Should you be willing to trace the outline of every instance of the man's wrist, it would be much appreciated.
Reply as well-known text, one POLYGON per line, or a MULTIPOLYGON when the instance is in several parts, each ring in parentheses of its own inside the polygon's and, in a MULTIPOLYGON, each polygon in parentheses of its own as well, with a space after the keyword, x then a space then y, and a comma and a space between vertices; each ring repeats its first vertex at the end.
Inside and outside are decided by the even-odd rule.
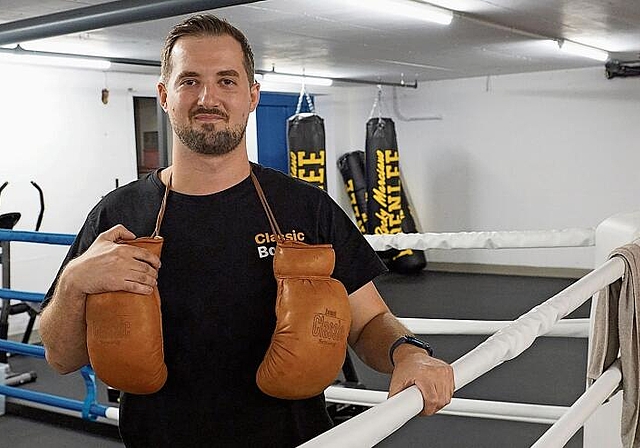
POLYGON ((56 296, 64 297, 66 303, 69 304, 69 301, 79 301, 83 302, 86 298, 87 294, 78 287, 74 270, 75 265, 74 260, 70 261, 62 272, 58 280, 55 291, 56 291, 56 296))
POLYGON ((395 341, 391 346, 389 352, 389 358, 391 363, 395 368, 394 354, 398 348, 406 344, 412 346, 416 347, 424 351, 430 355, 428 356, 433 356, 433 350, 431 346, 426 342, 419 339, 414 336, 410 335, 403 335, 395 341))

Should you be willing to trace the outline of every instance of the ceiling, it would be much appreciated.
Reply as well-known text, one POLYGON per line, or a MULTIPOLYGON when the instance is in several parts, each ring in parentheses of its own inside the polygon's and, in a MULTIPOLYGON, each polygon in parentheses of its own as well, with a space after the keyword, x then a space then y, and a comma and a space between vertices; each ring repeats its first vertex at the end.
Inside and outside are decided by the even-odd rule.
MULTIPOLYGON (((254 49, 257 69, 293 73, 365 80, 376 82, 408 82, 577 68, 603 66, 602 62, 560 52, 556 44, 544 38, 567 39, 609 51, 612 59, 627 61, 640 61, 640 0, 434 0, 429 2, 456 10, 451 26, 436 25, 412 18, 394 16, 391 9, 383 14, 367 8, 368 0, 265 0, 242 5, 223 7, 211 12, 227 19, 246 33, 254 49)), ((173 25, 185 15, 84 31, 23 44, 29 49, 151 60, 158 60, 164 36, 173 25)), ((0 24, 109 2, 98 0, 0 0, 0 24)))

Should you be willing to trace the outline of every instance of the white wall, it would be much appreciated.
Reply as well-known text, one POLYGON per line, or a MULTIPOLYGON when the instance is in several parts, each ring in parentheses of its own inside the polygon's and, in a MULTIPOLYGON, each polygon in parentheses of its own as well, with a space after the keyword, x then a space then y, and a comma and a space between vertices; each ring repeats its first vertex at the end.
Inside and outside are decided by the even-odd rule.
MULTIPOLYGON (((3 106, 0 110, 0 183, 10 182, 0 198, 0 213, 17 211, 23 214, 14 230, 34 230, 39 210, 38 192, 29 184, 32 179, 44 189, 46 208, 40 231, 76 234, 91 208, 107 193, 115 187, 116 179, 123 185, 137 178, 133 96, 156 96, 157 75, 150 75, 60 68, 0 63, 0 96, 3 106), (106 86, 110 92, 108 105, 101 103, 101 92, 106 86)), ((45 292, 51 283, 68 248, 64 246, 24 243, 11 243, 11 287, 17 290, 45 292)), ((251 160, 257 161, 257 148, 255 114, 251 114, 247 131, 248 151, 251 160)), ((26 316, 12 316, 10 323, 10 334, 20 334, 26 325, 26 316)), ((291 86, 265 84, 265 91, 291 91, 291 86)))
MULTIPOLYGON (((106 74, 97 71, 0 64, 0 96, 2 103, 0 110, 0 183, 10 182, 0 198, 0 213, 17 211, 23 214, 15 229, 20 230, 34 230, 39 210, 38 192, 29 183, 33 180, 44 189, 46 208, 40 231, 46 232, 77 233, 88 212, 100 198, 115 187, 115 178, 122 185, 137 178, 132 95, 155 95, 156 76, 113 73, 106 74), (101 101, 101 91, 106 84, 110 91, 109 103, 105 106, 101 101)), ((37 244, 11 243, 11 285, 13 289, 42 292, 48 288, 68 247, 37 244)), ((11 332, 18 331, 22 325, 24 315, 11 323, 11 332)))
MULTIPOLYGON (((636 173, 640 160, 640 78, 605 80, 601 68, 422 83, 418 89, 398 89, 399 109, 404 116, 442 115, 442 121, 403 122, 393 111, 392 89, 384 88, 384 109, 396 122, 403 174, 422 231, 516 230, 593 227, 612 214, 640 209, 640 176, 636 173)), ((39 208, 37 192, 28 182, 33 179, 44 189, 47 208, 41 230, 47 232, 76 233, 93 205, 115 186, 116 177, 122 185, 136 178, 135 144, 132 96, 155 96, 156 76, 0 64, 0 124, 0 182, 11 182, 0 199, 0 213, 18 211, 24 214, 16 229, 33 230, 39 208), (100 102, 100 92, 107 85, 111 99, 106 106, 100 102)), ((347 210, 351 210, 335 162, 344 152, 364 148, 365 127, 377 89, 373 86, 308 89, 316 98, 316 110, 325 120, 329 176, 328 189, 347 210)), ((593 266, 593 249, 526 250, 522 251, 428 251, 429 261, 443 261, 589 268, 593 266)), ((12 288, 43 292, 53 279, 66 247, 13 243, 12 248, 12 288)), ((254 136, 249 135, 252 159, 256 159, 254 136)), ((265 90, 285 91, 291 88, 265 85, 265 90)))
MULTIPOLYGON (((606 80, 602 69, 573 70, 422 83, 418 89, 398 89, 398 111, 405 117, 441 115, 441 121, 402 121, 393 111, 392 89, 384 89, 384 109, 396 122, 403 175, 422 231, 444 232, 504 230, 538 230, 577 227, 593 227, 615 213, 640 209, 640 177, 637 170, 640 165, 640 78, 606 80)), ((575 249, 429 251, 428 258, 433 261, 485 263, 580 268, 593 268, 593 248, 575 249)), ((376 87, 350 89, 348 100, 327 98, 337 112, 332 121, 343 125, 333 143, 340 141, 339 154, 356 149, 364 149, 365 127, 376 93, 376 87)), ((346 195, 341 195, 342 204, 347 208, 346 195)))

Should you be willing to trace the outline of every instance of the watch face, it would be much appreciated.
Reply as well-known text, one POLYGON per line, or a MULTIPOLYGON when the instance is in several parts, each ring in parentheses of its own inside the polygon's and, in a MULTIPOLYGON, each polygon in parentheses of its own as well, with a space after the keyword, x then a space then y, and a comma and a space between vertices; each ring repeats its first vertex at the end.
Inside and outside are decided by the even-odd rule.
POLYGON ((433 351, 430 345, 427 343, 419 339, 412 336, 406 336, 405 338, 406 342, 419 347, 422 348, 428 352, 431 357, 433 355, 433 351))
POLYGON ((394 342, 391 347, 389 353, 391 364, 395 366, 393 359, 393 354, 396 348, 403 343, 407 343, 416 346, 425 350, 429 355, 429 356, 433 356, 433 350, 429 344, 413 336, 408 335, 404 335, 394 342))

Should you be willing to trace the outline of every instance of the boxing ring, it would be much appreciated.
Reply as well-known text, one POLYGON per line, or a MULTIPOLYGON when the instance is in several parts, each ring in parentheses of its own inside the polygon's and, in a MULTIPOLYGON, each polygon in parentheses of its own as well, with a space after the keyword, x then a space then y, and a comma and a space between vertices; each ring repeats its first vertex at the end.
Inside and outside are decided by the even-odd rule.
MULTIPOLYGON (((455 390, 459 389, 501 364, 515 358, 531 346, 537 337, 559 335, 574 337, 588 337, 590 326, 589 319, 560 320, 592 297, 596 300, 599 291, 622 277, 625 271, 624 261, 615 256, 567 288, 510 323, 496 322, 403 319, 411 331, 421 334, 449 334, 493 334, 488 339, 452 363, 455 377, 455 390)), ((615 248, 631 242, 640 236, 640 213, 613 216, 594 229, 570 229, 554 231, 506 232, 468 232, 452 234, 405 234, 366 236, 375 250, 397 249, 490 249, 549 247, 575 247, 596 246, 596 258, 599 263, 615 248)), ((438 413, 553 424, 533 446, 537 448, 563 447, 618 387, 622 379, 619 359, 570 407, 491 402, 453 398, 451 403, 438 413)), ((332 386, 326 390, 327 402, 354 403, 373 407, 306 443, 300 447, 372 447, 393 433, 422 410, 422 397, 417 387, 413 386, 386 400, 386 392, 353 390, 332 386)))
MULTIPOLYGON (((4 414, 7 401, 15 403, 70 415, 79 416, 87 420, 103 420, 107 422, 118 422, 118 408, 104 405, 97 402, 97 387, 95 375, 90 366, 83 367, 80 371, 85 387, 85 399, 81 401, 57 395, 34 391, 7 384, 9 372, 9 365, 0 363, 0 416, 4 414)), ((2 250, 2 288, 0 288, 0 296, 3 311, 8 310, 11 300, 32 303, 41 303, 45 295, 41 293, 14 290, 4 287, 9 285, 10 273, 9 246, 10 242, 20 242, 61 245, 72 245, 75 235, 25 231, 0 230, 0 243, 2 250)), ((45 359, 45 349, 39 345, 16 342, 0 339, 0 351, 15 354, 45 359)))
MULTIPOLYGON (((420 334, 456 334, 491 335, 488 339, 452 363, 455 374, 456 391, 497 366, 516 357, 529 348, 538 336, 552 336, 588 338, 591 325, 588 319, 562 319, 607 286, 624 275, 624 262, 617 257, 604 261, 609 252, 640 237, 640 212, 611 217, 595 229, 571 229, 555 231, 511 232, 478 232, 366 236, 375 250, 396 249, 522 248, 545 247, 576 247, 595 246, 599 267, 562 291, 511 322, 401 318, 411 331, 420 334)), ((621 382, 619 362, 613 364, 571 407, 497 402, 455 398, 439 414, 541 423, 553 425, 533 446, 537 448, 561 447, 583 426, 585 422, 611 395, 621 382)), ((415 385, 387 400, 387 392, 330 386, 325 393, 328 402, 355 404, 373 407, 300 446, 307 447, 371 447, 393 433, 422 410, 422 397, 415 385)), ((88 366, 81 371, 86 387, 85 401, 75 401, 62 397, 25 390, 4 384, 7 367, 0 366, 0 416, 4 411, 4 398, 43 406, 49 409, 67 409, 88 420, 103 419, 118 421, 118 408, 97 404, 95 376, 88 366)), ((74 236, 68 235, 0 230, 0 242, 4 245, 11 241, 70 245, 74 236)), ((0 350, 44 358, 43 347, 0 340, 0 350)), ((43 294, 0 288, 0 297, 7 305, 9 300, 42 301, 43 294)))

